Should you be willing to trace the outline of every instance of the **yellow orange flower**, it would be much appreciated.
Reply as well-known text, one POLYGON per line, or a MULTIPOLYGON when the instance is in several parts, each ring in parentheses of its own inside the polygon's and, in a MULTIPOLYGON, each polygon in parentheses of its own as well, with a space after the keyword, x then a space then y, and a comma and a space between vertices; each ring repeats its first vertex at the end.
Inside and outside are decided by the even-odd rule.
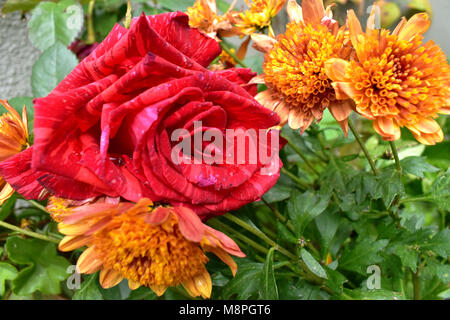
POLYGON ((117 285, 122 279, 126 278, 132 291, 142 285, 149 287, 158 295, 162 295, 168 287, 182 285, 191 296, 210 297, 212 285, 210 276, 204 265, 209 261, 204 252, 212 252, 228 265, 234 275, 238 267, 229 254, 241 257, 245 256, 234 242, 224 234, 203 224, 200 219, 192 210, 182 207, 154 207, 150 199, 142 199, 137 203, 121 202, 117 199, 102 198, 73 207, 68 200, 51 198, 48 209, 59 222, 58 230, 67 236, 58 244, 61 251, 70 251, 83 246, 89 247, 80 255, 77 264, 80 272, 89 274, 100 270, 100 283, 105 289, 117 285))
MULTIPOLYGON (((21 118, 17 111, 5 100, 0 100, 0 104, 4 106, 8 112, 0 116, 0 161, 3 161, 19 153, 28 147, 29 147, 29 141, 27 113, 24 106, 21 118)), ((0 205, 4 203, 14 192, 14 189, 4 179, 0 177, 0 205)))
POLYGON ((254 0, 250 3, 249 0, 244 0, 249 8, 250 9, 240 13, 236 16, 237 21, 236 26, 243 34, 247 35, 251 35, 257 31, 269 26, 272 20, 279 12, 285 4, 286 0, 254 0))
POLYGON ((407 127, 420 143, 432 145, 443 140, 443 131, 434 119, 438 113, 445 114, 450 114, 450 69, 445 55, 441 49, 431 41, 423 45, 423 35, 430 26, 430 22, 427 14, 423 13, 415 15, 408 21, 404 18, 393 32, 386 30, 375 30, 375 10, 371 13, 365 34, 354 12, 349 10, 348 17, 348 24, 351 40, 356 51, 355 59, 349 62, 341 59, 332 59, 327 62, 327 75, 334 81, 333 86, 339 99, 353 99, 356 105, 356 111, 365 117, 373 121, 373 127, 385 140, 392 141, 399 139, 401 134, 400 127, 407 127))
POLYGON ((223 15, 219 15, 217 10, 216 1, 214 0, 197 0, 192 7, 189 7, 186 12, 189 17, 189 23, 191 27, 196 28, 213 38, 217 38, 218 34, 226 37, 235 35, 239 33, 237 29, 231 24, 234 20, 233 15, 231 11, 234 6, 235 0, 230 6, 227 12, 223 15))
POLYGON ((282 125, 288 122, 291 128, 305 130, 310 126, 314 119, 320 122, 324 110, 328 107, 343 129, 347 134, 347 118, 352 109, 349 101, 338 101, 330 80, 325 72, 325 62, 332 58, 348 58, 351 52, 345 29, 339 28, 336 21, 332 19, 332 14, 330 8, 324 9, 322 0, 303 0, 303 9, 293 0, 289 0, 287 7, 290 22, 287 26, 286 32, 275 39, 262 35, 253 35, 254 47, 259 50, 265 52, 264 74, 256 78, 253 82, 266 84, 269 89, 258 94, 255 98, 263 105, 277 112, 280 116, 282 125))

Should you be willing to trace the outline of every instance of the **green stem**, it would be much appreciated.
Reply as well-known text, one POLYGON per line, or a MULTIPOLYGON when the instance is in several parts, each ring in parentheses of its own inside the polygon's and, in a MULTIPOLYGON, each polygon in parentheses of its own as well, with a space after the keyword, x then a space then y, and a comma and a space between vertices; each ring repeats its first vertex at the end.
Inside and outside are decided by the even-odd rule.
POLYGON ((295 182, 296 182, 299 187, 303 190, 307 190, 308 188, 307 184, 300 179, 295 175, 285 168, 283 167, 281 170, 282 173, 288 176, 295 182))
POLYGON ((281 137, 285 139, 290 147, 295 151, 310 169, 318 176, 321 174, 314 168, 314 167, 301 151, 288 137, 282 134, 281 137))
POLYGON ((58 239, 52 238, 38 233, 27 230, 21 228, 5 222, 4 221, 0 221, 0 226, 17 232, 28 236, 42 240, 51 242, 59 244, 60 240, 58 239))
POLYGON ((361 148, 367 159, 372 170, 374 174, 374 175, 378 175, 378 171, 373 160, 364 143, 358 133, 353 123, 349 118, 348 120, 349 128, 350 128, 354 136, 361 148))
POLYGON ((94 12, 95 0, 91 0, 89 3, 88 9, 87 22, 87 41, 85 41, 89 44, 92 44, 96 42, 94 24, 94 20, 93 22, 94 16, 94 12))
POLYGON ((233 234, 237 238, 259 251, 267 255, 268 251, 268 249, 262 246, 256 242, 235 230, 231 227, 225 224, 218 220, 211 220, 207 223, 211 226, 233 234))
POLYGON ((239 64, 243 67, 245 68, 249 68, 244 62, 235 55, 223 40, 220 43, 221 48, 239 64))
POLYGON ((420 195, 422 196, 410 197, 399 200, 401 204, 409 202, 413 202, 424 201, 431 202, 434 200, 429 196, 431 195, 420 195))
POLYGON ((287 250, 280 246, 261 231, 256 229, 252 226, 244 221, 229 213, 228 213, 223 216, 223 217, 230 221, 231 221, 235 223, 251 233, 258 237, 269 245, 276 248, 278 251, 287 257, 295 261, 299 260, 298 258, 287 250))
POLYGON ((281 223, 285 224, 288 229, 293 232, 295 232, 295 229, 293 225, 287 218, 283 216, 277 208, 272 205, 262 198, 262 200, 268 208, 270 208, 278 220, 280 220, 281 223))
POLYGON ((413 286, 414 294, 414 300, 420 300, 420 285, 419 270, 416 272, 415 273, 411 271, 412 273, 413 286))
POLYGON ((398 152, 396 145, 394 141, 391 141, 389 142, 394 156, 396 167, 397 172, 401 175, 402 174, 402 170, 399 157, 398 152))
POLYGON ((32 200, 28 200, 29 203, 40 210, 44 212, 48 213, 48 212, 45 207, 36 201, 32 200))

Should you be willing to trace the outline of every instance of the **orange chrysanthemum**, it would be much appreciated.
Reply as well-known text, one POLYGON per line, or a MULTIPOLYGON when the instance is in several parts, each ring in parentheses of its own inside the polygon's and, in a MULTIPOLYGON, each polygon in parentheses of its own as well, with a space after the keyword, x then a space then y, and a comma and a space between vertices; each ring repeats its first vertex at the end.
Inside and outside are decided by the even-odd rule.
POLYGON ((272 20, 279 12, 285 4, 286 0, 254 0, 250 3, 249 0, 244 0, 249 8, 250 9, 240 13, 236 16, 237 21, 236 26, 243 34, 247 35, 251 35, 257 31, 269 26, 272 20))
POLYGON ((234 6, 235 0, 230 6, 227 12, 223 15, 219 15, 217 10, 216 1, 214 0, 197 0, 192 7, 189 7, 186 12, 189 17, 189 23, 191 27, 196 28, 213 38, 217 38, 217 34, 227 37, 229 36, 233 36, 239 33, 235 27, 231 24, 234 20, 233 15, 231 11, 234 6))
POLYGON ((117 199, 103 198, 77 206, 71 206, 70 201, 51 197, 47 209, 58 222, 58 230, 67 236, 58 244, 61 251, 70 251, 83 246, 89 247, 80 255, 77 264, 80 272, 89 274, 100 270, 100 283, 105 289, 117 285, 123 278, 127 279, 131 290, 143 285, 150 288, 159 295, 163 294, 167 288, 181 284, 191 296, 210 297, 212 287, 210 275, 204 266, 208 260, 205 251, 212 252, 228 265, 235 275, 237 266, 229 254, 241 257, 245 256, 234 242, 224 234, 203 224, 200 219, 192 210, 182 207, 167 208, 163 207, 153 208, 151 200, 141 199, 137 204, 129 202, 121 202, 117 199))
POLYGON ((423 35, 430 26, 430 22, 427 15, 423 13, 415 15, 408 21, 404 18, 392 33, 387 30, 374 30, 375 10, 374 9, 367 25, 367 31, 363 33, 361 26, 354 12, 350 11, 348 15, 348 24, 351 40, 356 51, 356 58, 350 62, 339 59, 333 59, 327 62, 327 75, 334 81, 333 85, 339 99, 353 99, 356 105, 356 111, 373 122, 374 129, 387 141, 393 141, 399 139, 401 134, 400 127, 407 127, 413 134, 418 141, 424 144, 432 145, 443 140, 443 133, 435 119, 438 113, 445 114, 450 114, 450 69, 445 55, 442 50, 431 41, 423 45, 423 35))
MULTIPOLYGON (((28 147, 29 147, 29 141, 27 113, 24 106, 21 118, 17 111, 5 100, 0 100, 0 104, 6 108, 8 112, 0 116, 0 161, 3 161, 19 153, 28 147)), ((0 177, 0 205, 4 203, 14 192, 14 190, 11 185, 7 183, 4 179, 0 177)))
POLYGON ((279 114, 283 125, 288 121, 291 128, 305 130, 310 126, 314 119, 320 121, 327 106, 347 134, 347 118, 352 109, 349 101, 338 101, 330 80, 325 72, 325 62, 332 58, 348 58, 352 50, 347 44, 347 33, 343 28, 339 29, 337 22, 333 20, 330 8, 325 10, 321 0, 303 0, 303 9, 293 0, 289 0, 287 9, 291 21, 287 26, 286 33, 280 35, 275 39, 259 35, 253 37, 255 48, 265 52, 264 75, 258 77, 254 82, 265 83, 269 89, 258 94, 256 98, 260 103, 273 110, 279 114))

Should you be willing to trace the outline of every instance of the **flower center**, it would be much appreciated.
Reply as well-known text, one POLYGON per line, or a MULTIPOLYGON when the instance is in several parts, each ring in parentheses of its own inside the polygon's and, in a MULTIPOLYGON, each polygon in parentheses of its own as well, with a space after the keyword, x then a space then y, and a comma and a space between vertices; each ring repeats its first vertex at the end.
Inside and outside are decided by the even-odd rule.
POLYGON ((143 216, 133 216, 126 213, 113 219, 110 228, 106 228, 95 234, 93 242, 96 250, 102 260, 104 267, 116 270, 126 278, 131 279, 147 286, 174 286, 203 272, 208 259, 204 253, 198 245, 185 239, 179 230, 177 218, 173 215, 160 225, 153 226, 145 222, 143 216))
POLYGON ((325 62, 329 59, 335 57, 340 57, 342 53, 342 38, 340 34, 337 36, 331 33, 326 26, 320 25, 305 25, 301 23, 290 23, 287 27, 286 33, 279 36, 276 44, 266 57, 266 61, 264 65, 265 79, 266 84, 276 93, 286 100, 290 105, 298 108, 305 112, 313 108, 322 111, 335 99, 335 93, 330 81, 325 72, 325 62))

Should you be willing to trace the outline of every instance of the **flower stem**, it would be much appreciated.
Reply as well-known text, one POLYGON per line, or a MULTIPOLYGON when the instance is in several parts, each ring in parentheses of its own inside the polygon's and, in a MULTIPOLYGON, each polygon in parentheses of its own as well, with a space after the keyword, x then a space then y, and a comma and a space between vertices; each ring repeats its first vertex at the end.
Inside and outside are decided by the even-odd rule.
POLYGON ((303 190, 307 190, 308 188, 308 186, 300 179, 295 175, 288 170, 283 167, 280 171, 290 177, 293 181, 297 183, 299 187, 303 190))
POLYGON ((396 145, 394 141, 391 141, 389 142, 394 156, 396 167, 396 169, 400 176, 402 174, 402 170, 399 157, 398 152, 396 145))
POLYGON ((378 171, 375 165, 375 163, 371 157, 366 147, 354 126, 353 122, 349 119, 348 118, 348 123, 349 127, 351 130, 367 159, 372 170, 375 176, 378 175, 378 171))
POLYGON ((310 169, 318 176, 320 175, 319 173, 301 151, 288 137, 282 134, 281 137, 285 139, 290 147, 295 151, 310 169))
POLYGON ((38 209, 44 212, 48 213, 48 212, 45 207, 36 201, 32 200, 28 200, 29 203, 38 209))
POLYGON ((235 55, 224 41, 221 41, 220 44, 221 48, 239 64, 243 67, 245 68, 249 68, 244 62, 235 55))
POLYGON ((60 240, 59 239, 53 238, 34 232, 27 230, 21 228, 5 222, 4 221, 0 221, 0 226, 17 232, 28 236, 42 240, 51 242, 59 244, 60 240))
POLYGON ((299 260, 298 258, 287 250, 280 246, 261 231, 256 229, 252 226, 244 221, 229 213, 228 213, 223 216, 223 217, 230 221, 231 221, 235 223, 251 233, 258 237, 269 245, 276 248, 278 251, 287 257, 295 261, 299 260))
POLYGON ((225 224, 218 220, 212 220, 208 221, 208 223, 211 227, 217 228, 230 233, 234 235, 234 236, 255 249, 267 255, 268 251, 268 249, 262 246, 256 242, 235 230, 231 227, 225 224))
POLYGON ((88 8, 87 21, 87 39, 86 43, 91 44, 95 43, 96 42, 94 24, 94 20, 93 22, 94 16, 94 12, 95 0, 90 0, 88 8))

